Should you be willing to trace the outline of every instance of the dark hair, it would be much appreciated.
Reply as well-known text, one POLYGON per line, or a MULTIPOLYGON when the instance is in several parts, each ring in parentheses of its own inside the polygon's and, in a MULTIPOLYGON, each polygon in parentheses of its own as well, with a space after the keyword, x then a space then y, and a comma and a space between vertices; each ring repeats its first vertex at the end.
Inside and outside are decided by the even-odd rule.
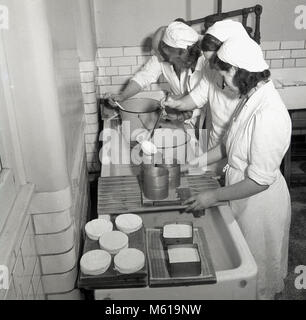
POLYGON ((209 34, 205 34, 201 42, 201 47, 202 51, 218 51, 220 47, 221 47, 223 43, 215 37, 209 34))
POLYGON ((196 63, 201 54, 200 41, 199 41, 193 45, 188 47, 187 49, 179 48, 174 48, 170 46, 168 46, 165 42, 161 41, 159 45, 159 50, 161 54, 166 61, 168 61, 168 57, 166 53, 165 54, 164 49, 166 49, 171 53, 179 56, 189 67, 196 63))
MULTIPOLYGON (((269 70, 267 69, 261 72, 251 72, 241 68, 238 68, 233 78, 233 84, 239 88, 240 94, 246 95, 244 94, 246 94, 252 89, 261 81, 267 80, 270 76, 271 74, 269 70)), ((225 62, 218 58, 217 54, 214 59, 214 64, 216 68, 217 69, 228 72, 232 66, 232 65, 225 62)))

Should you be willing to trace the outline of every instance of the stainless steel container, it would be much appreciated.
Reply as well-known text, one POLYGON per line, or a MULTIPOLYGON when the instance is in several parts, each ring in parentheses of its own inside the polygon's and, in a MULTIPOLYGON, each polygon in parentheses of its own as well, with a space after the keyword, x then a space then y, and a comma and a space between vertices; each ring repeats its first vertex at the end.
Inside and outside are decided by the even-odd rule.
POLYGON ((176 161, 175 160, 173 164, 166 164, 158 165, 158 167, 162 167, 167 169, 169 173, 169 188, 173 189, 179 187, 181 183, 181 165, 176 161))
POLYGON ((129 99, 120 103, 125 110, 119 110, 122 122, 126 124, 122 126, 122 132, 126 140, 131 141, 135 141, 137 136, 145 129, 149 131, 153 129, 159 115, 158 111, 160 108, 160 102, 156 100, 148 98, 136 98, 132 99, 129 99))
POLYGON ((145 197, 151 200, 162 200, 167 198, 169 194, 169 172, 166 168, 162 167, 158 167, 153 165, 143 165, 143 191, 145 197))

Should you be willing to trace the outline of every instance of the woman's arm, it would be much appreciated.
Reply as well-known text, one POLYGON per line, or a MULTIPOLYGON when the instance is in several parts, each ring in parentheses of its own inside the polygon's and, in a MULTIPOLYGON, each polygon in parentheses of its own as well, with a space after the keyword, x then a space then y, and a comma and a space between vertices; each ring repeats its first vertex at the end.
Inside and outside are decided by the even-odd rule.
POLYGON ((186 212, 203 210, 204 209, 215 206, 222 201, 228 201, 242 199, 250 197, 263 191, 268 189, 269 185, 260 185, 253 180, 247 177, 242 181, 232 185, 220 188, 213 190, 209 190, 187 200, 183 205, 190 205, 186 210, 186 212))
POLYGON ((187 95, 180 99, 174 99, 174 98, 170 96, 164 101, 163 100, 163 105, 172 109, 183 112, 184 111, 191 111, 197 108, 197 107, 190 95, 187 95))
POLYGON ((164 105, 177 110, 180 111, 191 111, 197 108, 201 108, 202 107, 207 103, 208 99, 208 93, 210 84, 206 77, 203 77, 197 86, 187 95, 180 99, 174 99, 170 97, 164 102, 163 101, 164 105))

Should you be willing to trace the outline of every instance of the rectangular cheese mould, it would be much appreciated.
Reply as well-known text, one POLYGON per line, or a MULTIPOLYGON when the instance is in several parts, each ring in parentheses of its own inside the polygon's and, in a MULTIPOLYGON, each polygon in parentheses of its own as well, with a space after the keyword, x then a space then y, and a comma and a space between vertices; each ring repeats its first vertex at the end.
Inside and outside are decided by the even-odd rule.
POLYGON ((150 273, 149 283, 150 287, 192 285, 216 283, 216 277, 205 235, 202 228, 194 228, 194 243, 198 246, 201 262, 201 273, 199 276, 185 277, 171 277, 167 264, 167 256, 164 249, 161 237, 162 228, 151 229, 147 228, 146 231, 146 239, 147 251, 149 266, 149 275, 150 273))

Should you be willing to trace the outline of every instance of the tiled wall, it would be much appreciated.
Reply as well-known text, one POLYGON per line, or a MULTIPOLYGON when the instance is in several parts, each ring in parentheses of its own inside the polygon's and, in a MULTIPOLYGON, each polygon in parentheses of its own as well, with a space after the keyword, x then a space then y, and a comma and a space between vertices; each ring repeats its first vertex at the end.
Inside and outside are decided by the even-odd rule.
POLYGON ((80 250, 81 233, 84 227, 87 217, 89 202, 89 190, 86 155, 84 143, 84 139, 79 139, 78 149, 76 152, 74 167, 72 171, 71 183, 71 187, 56 194, 47 194, 44 202, 42 198, 32 200, 30 211, 33 219, 36 246, 41 265, 42 280, 46 296, 48 300, 60 299, 65 300, 72 299, 76 300, 82 298, 80 292, 76 287, 76 283, 78 272, 78 262, 80 250))
POLYGON ((23 189, 32 189, 32 191, 21 192, 12 211, 13 219, 9 220, 1 237, 1 250, 0 264, 3 264, 7 266, 9 270, 9 290, 0 289, 0 300, 45 300, 45 295, 43 286, 40 259, 37 254, 35 243, 35 238, 32 218, 28 211, 28 205, 24 203, 29 203, 34 187, 29 186, 23 189), (27 194, 27 200, 23 199, 25 194, 27 194))
POLYGON ((80 62, 80 68, 81 82, 82 90, 86 124, 85 129, 85 143, 86 147, 87 167, 89 172, 100 172, 100 163, 97 150, 98 150, 99 127, 98 114, 98 110, 97 99, 98 95, 96 83, 96 79, 97 71, 95 61, 89 61, 87 62, 80 62))
MULTIPOLYGON (((151 56, 150 50, 146 47, 120 47, 116 48, 102 48, 98 49, 96 62, 98 69, 97 83, 101 97, 106 93, 118 93, 135 73, 144 65, 151 56)), ((162 77, 157 83, 153 83, 143 91, 149 92, 147 91, 158 93, 162 90, 168 90, 168 85, 162 77)))
POLYGON ((306 67, 306 41, 270 41, 268 42, 263 42, 261 45, 263 50, 265 54, 265 58, 271 68, 285 68, 306 67))
MULTIPOLYGON (((147 47, 118 47, 116 48, 102 48, 98 49, 97 59, 96 63, 98 68, 97 84, 99 87, 100 94, 102 97, 104 93, 118 93, 128 81, 141 67, 150 57, 151 54, 147 47)), ((302 67, 306 66, 306 41, 266 41, 261 44, 267 62, 271 68, 281 68, 302 67)), ((156 92, 169 88, 164 79, 160 79, 158 83, 151 84, 151 87, 145 89, 145 91, 156 92)))

